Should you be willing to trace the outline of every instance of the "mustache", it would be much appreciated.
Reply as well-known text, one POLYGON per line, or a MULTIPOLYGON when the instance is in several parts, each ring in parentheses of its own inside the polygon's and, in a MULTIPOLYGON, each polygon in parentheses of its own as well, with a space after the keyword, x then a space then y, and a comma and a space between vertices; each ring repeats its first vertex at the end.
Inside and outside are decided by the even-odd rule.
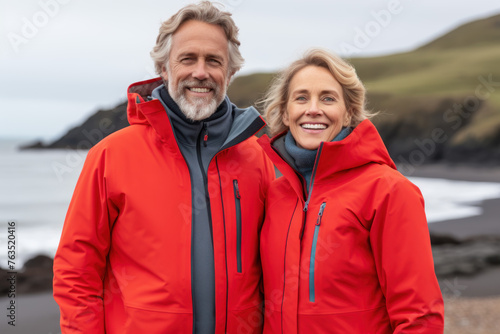
POLYGON ((194 87, 207 88, 215 90, 218 88, 215 82, 208 80, 203 80, 191 79, 189 80, 185 80, 179 83, 180 88, 184 89, 185 88, 194 87))

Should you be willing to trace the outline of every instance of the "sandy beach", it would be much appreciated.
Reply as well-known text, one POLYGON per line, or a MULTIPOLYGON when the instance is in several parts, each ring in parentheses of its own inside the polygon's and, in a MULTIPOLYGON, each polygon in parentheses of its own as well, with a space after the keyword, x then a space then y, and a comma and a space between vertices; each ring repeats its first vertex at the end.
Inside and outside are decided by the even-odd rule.
MULTIPOLYGON (((478 334, 490 334, 497 333, 500 326, 500 319, 498 312, 500 305, 500 266, 495 266, 471 276, 450 277, 438 280, 445 299, 445 334, 454 334, 471 333, 478 334)), ((50 291, 32 295, 16 296, 16 327, 10 326, 7 322, 8 307, 10 300, 5 297, 0 298, 0 308, 5 314, 0 317, 0 334, 53 334, 60 333, 59 324, 59 311, 50 291)), ((484 201, 481 205, 484 211, 481 216, 446 221, 429 224, 430 232, 453 236, 462 239, 484 235, 500 235, 500 199, 484 201)), ((442 165, 420 167, 408 176, 443 178, 455 180, 500 182, 500 168, 492 169, 480 169, 469 167, 454 167, 442 165)))
POLYGON ((2 314, 0 324, 0 333, 5 334, 60 334, 59 319, 59 310, 57 305, 53 298, 51 292, 23 296, 16 296, 16 311, 15 326, 8 325, 9 318, 6 317, 7 313, 7 308, 10 301, 8 298, 0 298, 0 308, 4 314, 2 314))

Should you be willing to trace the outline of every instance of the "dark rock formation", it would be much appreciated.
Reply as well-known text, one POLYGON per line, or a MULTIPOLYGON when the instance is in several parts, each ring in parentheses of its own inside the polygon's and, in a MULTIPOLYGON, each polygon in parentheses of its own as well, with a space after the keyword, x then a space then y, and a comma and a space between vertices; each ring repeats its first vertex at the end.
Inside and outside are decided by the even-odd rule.
POLYGON ((476 237, 463 240, 458 240, 452 237, 444 236, 431 236, 432 249, 436 274, 438 278, 454 276, 474 275, 492 266, 500 265, 500 237, 496 236, 492 236, 476 237))
POLYGON ((15 295, 22 294, 33 293, 51 290, 52 289, 53 269, 52 271, 53 260, 46 256, 40 255, 27 261, 21 270, 13 272, 0 268, 0 296, 6 296, 11 292, 15 293, 15 295), (12 285, 12 284, 14 284, 14 291, 12 285))
POLYGON ((118 105, 112 109, 100 110, 91 116, 81 125, 73 128, 60 138, 53 142, 47 145, 40 142, 36 142, 32 144, 22 146, 21 149, 57 148, 64 148, 88 150, 105 137, 112 133, 129 125, 126 112, 127 103, 125 102, 118 105))

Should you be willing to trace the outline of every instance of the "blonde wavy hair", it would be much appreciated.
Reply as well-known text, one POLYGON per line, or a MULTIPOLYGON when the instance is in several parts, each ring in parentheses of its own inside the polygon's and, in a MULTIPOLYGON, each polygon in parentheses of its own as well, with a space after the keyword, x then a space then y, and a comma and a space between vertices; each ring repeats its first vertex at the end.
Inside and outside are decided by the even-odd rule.
POLYGON ((157 39, 156 44, 150 54, 154 62, 156 73, 161 75, 163 66, 167 66, 172 45, 172 36, 185 21, 194 20, 222 27, 228 40, 228 75, 230 76, 237 72, 243 66, 244 60, 239 50, 240 42, 238 39, 238 29, 231 17, 231 13, 223 11, 214 6, 210 1, 203 1, 198 4, 191 4, 184 7, 161 25, 157 39))
POLYGON ((289 88, 292 78, 302 69, 308 66, 316 66, 326 68, 340 84, 342 88, 347 111, 350 117, 350 126, 355 127, 364 120, 370 118, 375 115, 370 113, 365 109, 365 87, 359 79, 353 66, 338 56, 326 50, 318 48, 314 48, 305 52, 302 58, 295 61, 275 77, 270 88, 263 99, 260 103, 263 107, 265 116, 269 129, 270 135, 273 136, 289 129, 283 122, 283 115, 286 111, 289 94, 289 88))

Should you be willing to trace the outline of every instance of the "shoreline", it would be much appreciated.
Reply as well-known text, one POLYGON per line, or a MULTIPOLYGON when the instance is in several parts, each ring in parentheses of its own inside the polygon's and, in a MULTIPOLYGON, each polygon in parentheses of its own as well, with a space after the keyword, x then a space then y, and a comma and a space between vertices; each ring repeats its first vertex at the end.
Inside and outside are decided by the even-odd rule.
MULTIPOLYGON (((482 201, 475 205, 482 208, 482 214, 477 216, 453 219, 429 223, 429 231, 438 234, 449 235, 462 240, 475 237, 494 235, 500 236, 500 198, 495 198, 482 201)), ((405 177, 421 177, 426 178, 476 182, 489 182, 500 183, 500 167, 463 165, 453 165, 445 163, 436 163, 414 167, 401 165, 397 167, 405 177)))
POLYGON ((481 215, 463 218, 442 221, 430 223, 428 225, 430 232, 441 235, 448 235, 461 240, 478 237, 491 236, 500 236, 500 198, 495 199, 484 200, 476 206, 481 207, 482 211, 481 215))
POLYGON ((444 179, 461 181, 482 182, 495 182, 500 183, 500 166, 478 166, 460 164, 460 165, 442 162, 439 163, 427 164, 416 167, 404 165, 397 165, 398 169, 405 177, 410 177, 440 178, 444 179))

